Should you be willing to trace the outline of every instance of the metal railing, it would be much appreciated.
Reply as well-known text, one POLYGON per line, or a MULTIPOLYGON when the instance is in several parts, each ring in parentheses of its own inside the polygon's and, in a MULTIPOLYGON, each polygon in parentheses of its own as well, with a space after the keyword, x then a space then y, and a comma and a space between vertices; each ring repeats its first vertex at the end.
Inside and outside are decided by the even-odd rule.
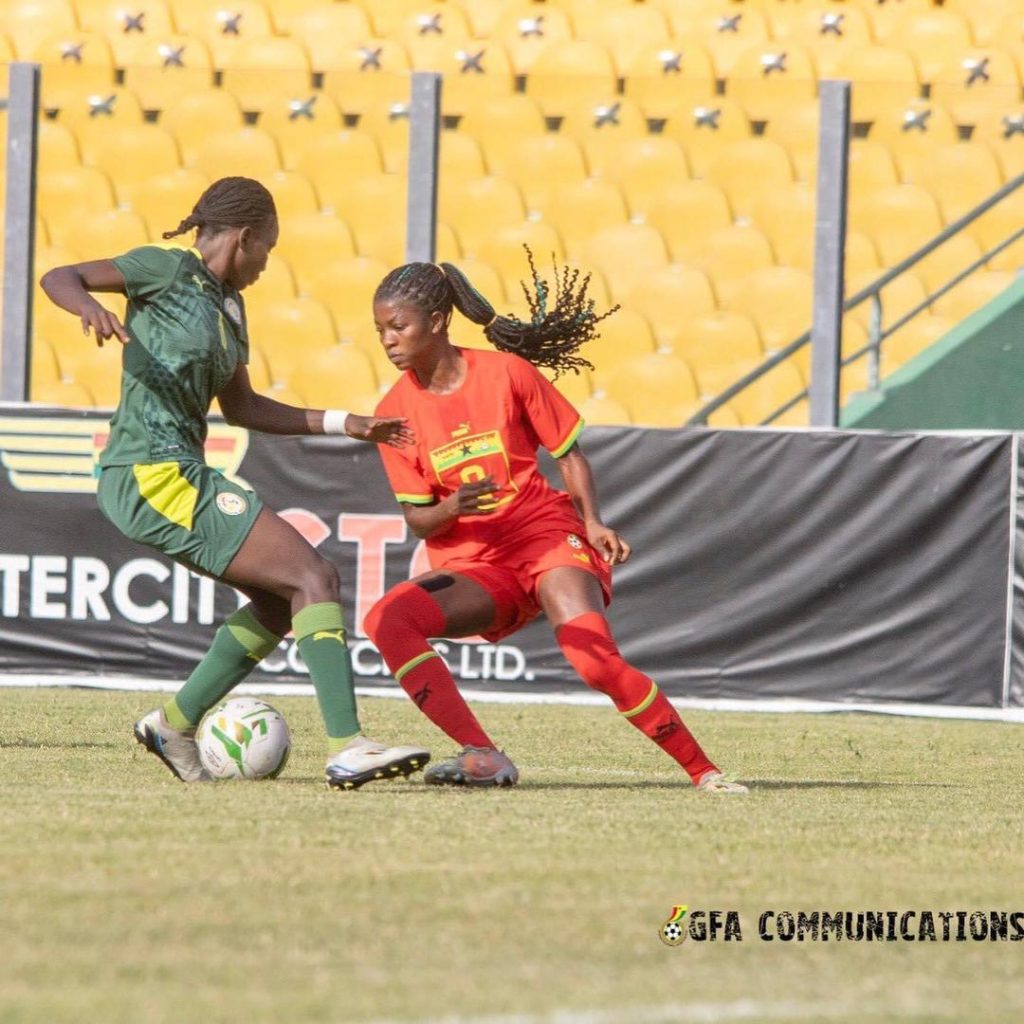
MULTIPOLYGON (((1024 235, 1024 227, 1019 228, 986 252, 890 325, 883 328, 883 310, 881 290, 1008 196, 1024 185, 1023 172, 949 225, 944 230, 854 295, 844 300, 842 310, 844 315, 867 301, 872 302, 868 343, 841 360, 843 369, 863 358, 868 357, 868 387, 876 390, 879 384, 882 343, 888 338, 992 258, 1013 244, 1024 235)), ((710 415, 810 342, 812 333, 809 329, 768 358, 700 409, 686 422, 685 426, 705 425, 710 415)), ((769 425, 809 396, 809 388, 805 388, 774 410, 759 423, 763 426, 769 425)))

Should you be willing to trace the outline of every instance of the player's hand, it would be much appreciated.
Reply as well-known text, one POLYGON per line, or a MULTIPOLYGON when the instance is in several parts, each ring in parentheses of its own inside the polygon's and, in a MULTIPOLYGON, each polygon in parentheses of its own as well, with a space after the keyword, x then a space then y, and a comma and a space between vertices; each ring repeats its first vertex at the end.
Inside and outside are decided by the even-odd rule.
POLYGON ((112 337, 116 337, 125 345, 132 339, 116 315, 108 310, 90 296, 87 302, 80 312, 80 317, 83 328, 83 332, 87 337, 91 331, 95 333, 97 345, 102 347, 104 341, 112 337))
POLYGON ((621 564, 627 561, 631 554, 631 547, 616 531, 598 522, 588 522, 586 525, 588 541, 609 565, 621 564))
POLYGON ((412 444, 415 440, 415 435, 409 427, 407 419, 403 417, 391 418, 368 417, 350 413, 345 422, 345 434, 352 438, 378 444, 386 444, 392 447, 398 448, 412 444))
POLYGON ((488 515, 494 511, 497 493, 502 489, 490 475, 479 480, 463 484, 449 498, 453 505, 453 513, 458 516, 473 515, 488 515))

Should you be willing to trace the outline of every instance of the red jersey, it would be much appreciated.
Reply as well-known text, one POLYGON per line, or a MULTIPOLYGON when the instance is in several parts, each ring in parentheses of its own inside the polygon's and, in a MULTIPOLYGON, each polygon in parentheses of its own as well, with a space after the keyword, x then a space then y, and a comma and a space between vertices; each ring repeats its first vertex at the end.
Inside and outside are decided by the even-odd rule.
POLYGON ((460 348, 467 375, 458 390, 443 396, 424 389, 412 371, 406 371, 377 406, 377 417, 406 416, 416 436, 415 445, 398 449, 386 446, 379 448, 390 484, 401 504, 432 505, 456 491, 461 484, 491 476, 500 487, 490 516, 461 516, 449 531, 426 541, 432 564, 437 568, 452 560, 473 559, 496 547, 507 548, 553 519, 564 521, 567 515, 579 524, 579 517, 569 495, 552 487, 538 470, 537 451, 542 446, 558 459, 572 447, 584 425, 578 412, 531 363, 513 354, 460 348))

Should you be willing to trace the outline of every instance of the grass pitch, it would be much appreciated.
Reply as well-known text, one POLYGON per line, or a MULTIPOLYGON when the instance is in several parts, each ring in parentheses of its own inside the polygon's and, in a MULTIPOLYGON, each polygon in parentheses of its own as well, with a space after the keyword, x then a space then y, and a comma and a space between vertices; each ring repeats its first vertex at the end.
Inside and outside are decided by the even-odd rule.
MULTIPOLYGON (((296 746, 285 775, 275 782, 183 786, 131 741, 131 722, 155 703, 152 695, 66 690, 0 690, 0 1022, 157 1022, 430 1022, 516 1024, 604 1024, 689 1021, 1018 1021, 1024 1018, 1024 942, 763 942, 756 923, 763 910, 1024 910, 1024 777, 1020 726, 879 717, 686 713, 685 718, 713 756, 753 787, 748 798, 698 795, 668 759, 606 708, 484 706, 478 713, 519 764, 523 782, 514 790, 465 792, 426 788, 418 776, 342 794, 322 787, 321 727, 312 699, 273 698, 292 726, 296 746), (744 940, 662 945, 656 932, 676 903, 739 912, 744 940)), ((384 739, 426 743, 440 757, 451 748, 409 703, 366 699, 361 706, 367 732, 384 739)))

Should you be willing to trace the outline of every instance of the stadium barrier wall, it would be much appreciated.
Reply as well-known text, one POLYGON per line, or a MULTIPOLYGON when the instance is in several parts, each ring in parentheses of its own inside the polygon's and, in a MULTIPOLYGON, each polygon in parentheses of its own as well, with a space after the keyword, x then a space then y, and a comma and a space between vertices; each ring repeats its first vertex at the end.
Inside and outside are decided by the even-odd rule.
MULTIPOLYGON (((590 428, 582 442, 597 474, 606 519, 634 544, 634 558, 616 573, 611 619, 625 654, 675 697, 894 702, 991 708, 1024 706, 1024 527, 1018 513, 1022 473, 1017 435, 745 430, 590 428)), ((233 590, 193 574, 120 537, 96 507, 94 465, 108 428, 102 415, 11 406, 0 407, 0 670, 6 681, 38 674, 182 679, 205 650, 218 622, 238 604, 233 590)), ((365 613, 386 588, 427 567, 423 546, 410 536, 372 448, 344 438, 273 438, 212 422, 206 452, 211 465, 247 483, 340 567, 357 676, 362 684, 394 685, 361 627, 365 613)), ((500 645, 444 642, 440 649, 463 684, 477 691, 583 692, 541 619, 500 645)), ((305 670, 288 639, 251 677, 256 681, 305 682, 305 670)))
POLYGON ((1024 426, 1024 391, 1020 386, 1020 368, 1024 350, 1024 276, 1013 283, 1008 290, 965 319, 941 339, 885 379, 880 390, 855 397, 841 413, 843 427, 891 430, 971 429, 1018 430, 1024 426))

